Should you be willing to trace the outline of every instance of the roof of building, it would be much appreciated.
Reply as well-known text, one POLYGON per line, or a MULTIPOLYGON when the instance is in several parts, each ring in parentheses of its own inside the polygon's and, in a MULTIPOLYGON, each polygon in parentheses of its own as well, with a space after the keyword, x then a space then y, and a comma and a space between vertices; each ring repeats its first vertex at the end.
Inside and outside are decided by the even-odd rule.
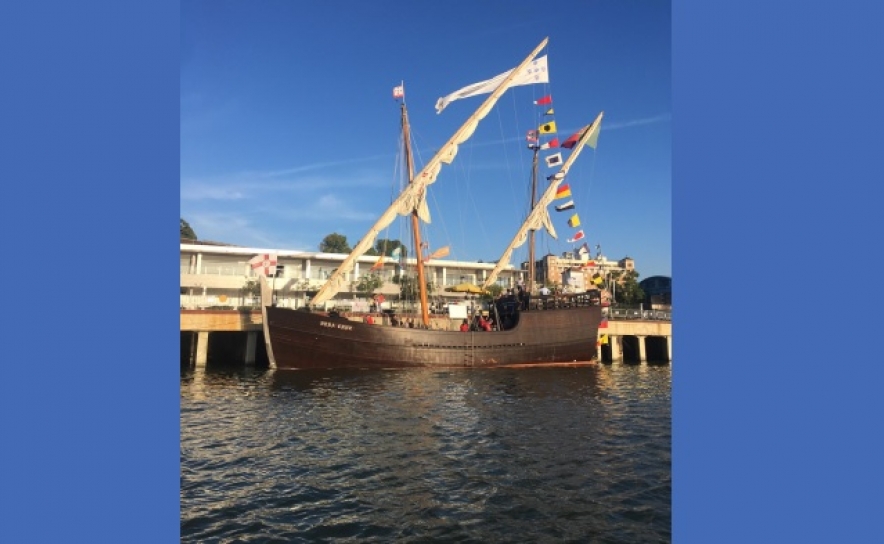
POLYGON ((218 246, 231 247, 244 247, 238 245, 220 242, 205 240, 200 240, 181 237, 180 242, 181 244, 200 245, 218 246))

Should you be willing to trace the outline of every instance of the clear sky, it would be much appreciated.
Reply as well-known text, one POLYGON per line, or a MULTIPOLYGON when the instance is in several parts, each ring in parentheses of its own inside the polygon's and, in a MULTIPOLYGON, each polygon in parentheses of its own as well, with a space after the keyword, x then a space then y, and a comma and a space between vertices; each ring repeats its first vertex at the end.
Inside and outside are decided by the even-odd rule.
MULTIPOLYGON (((181 150, 181 213, 202 239, 260 248, 316 251, 324 236, 335 231, 346 236, 351 246, 361 238, 398 191, 399 109, 391 94, 394 86, 404 81, 418 170, 482 102, 485 96, 455 100, 438 116, 434 108, 437 98, 513 68, 547 36, 550 84, 510 88, 432 187, 428 200, 433 220, 424 233, 433 249, 449 244, 452 259, 496 261, 527 213, 531 154, 524 145, 524 133, 544 118, 533 100, 550 94, 560 141, 605 112, 597 149, 585 148, 567 178, 587 241, 594 254, 597 243, 609 259, 634 258, 641 277, 671 274, 671 145, 670 2, 656 0, 555 3, 516 1, 390 2, 327 2, 183 0, 181 10, 180 120, 181 150)), ((578 247, 566 241, 577 231, 565 223, 571 214, 551 211, 559 239, 538 234, 538 254, 559 253, 578 247)), ((398 220, 379 236, 406 241, 408 234, 398 220)), ((528 257, 525 245, 513 254, 514 265, 528 257)), ((555 171, 541 165, 541 178, 555 171)))

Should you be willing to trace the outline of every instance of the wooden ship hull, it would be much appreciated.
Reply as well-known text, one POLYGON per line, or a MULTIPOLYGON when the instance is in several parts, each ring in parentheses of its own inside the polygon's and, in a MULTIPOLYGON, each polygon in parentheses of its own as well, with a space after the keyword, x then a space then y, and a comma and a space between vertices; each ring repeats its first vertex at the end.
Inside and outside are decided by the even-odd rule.
POLYGON ((483 368, 509 366, 547 366, 569 364, 591 364, 597 359, 597 333, 601 318, 601 306, 594 305, 521 312, 518 323, 510 330, 467 332, 399 327, 389 325, 367 324, 325 314, 269 306, 265 308, 268 340, 278 369, 329 369, 333 368, 380 369, 418 367, 449 368, 483 368))

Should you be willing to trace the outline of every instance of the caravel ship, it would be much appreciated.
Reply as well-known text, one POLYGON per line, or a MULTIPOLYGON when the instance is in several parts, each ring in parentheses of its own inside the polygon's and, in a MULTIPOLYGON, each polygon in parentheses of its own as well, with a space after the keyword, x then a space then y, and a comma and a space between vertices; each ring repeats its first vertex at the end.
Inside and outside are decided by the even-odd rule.
POLYGON ((547 44, 546 38, 519 66, 492 79, 460 90, 437 103, 438 111, 449 101, 477 94, 491 93, 482 104, 426 164, 417 175, 413 175, 408 117, 403 96, 401 107, 404 152, 409 183, 309 302, 311 307, 298 309, 277 307, 268 303, 270 299, 267 280, 262 277, 262 306, 265 340, 269 358, 281 369, 335 368, 486 367, 592 364, 597 357, 597 337, 602 315, 597 291, 553 297, 529 296, 534 290, 533 232, 544 227, 555 237, 548 207, 584 144, 597 138, 603 113, 581 130, 578 142, 539 198, 535 198, 537 151, 535 147, 531 210, 493 270, 484 281, 481 291, 492 285, 500 272, 509 262, 512 251, 530 239, 528 298, 502 297, 490 307, 497 326, 490 332, 481 329, 463 332, 431 329, 422 259, 416 259, 421 321, 414 329, 352 321, 333 312, 317 311, 316 307, 334 296, 343 286, 357 259, 371 247, 380 232, 399 215, 412 217, 415 249, 421 247, 419 222, 429 222, 426 195, 427 186, 435 182, 443 164, 451 164, 460 145, 472 135, 479 123, 509 87, 533 83, 526 76, 540 59, 534 59, 547 44))

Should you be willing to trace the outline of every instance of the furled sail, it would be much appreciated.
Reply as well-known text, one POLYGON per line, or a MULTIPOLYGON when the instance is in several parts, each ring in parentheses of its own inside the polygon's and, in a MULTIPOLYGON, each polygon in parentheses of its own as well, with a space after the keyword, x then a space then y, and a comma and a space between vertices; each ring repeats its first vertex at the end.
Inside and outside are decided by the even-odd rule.
POLYGON ((585 144, 595 142, 604 112, 601 112, 592 124, 584 128, 578 143, 557 174, 553 175, 549 185, 514 237, 512 241, 487 277, 482 287, 486 289, 495 282, 497 277, 503 268, 509 264, 512 251, 526 242, 529 230, 537 230, 544 226, 553 238, 558 238, 549 215, 548 206, 554 198, 557 190, 585 144))
POLYGON ((417 210, 422 220, 430 219, 426 203, 426 187, 434 182, 441 169, 442 163, 449 164, 454 160, 458 150, 458 146, 472 136, 479 123, 491 110, 500 97, 546 45, 549 38, 545 38, 522 62, 507 75, 477 110, 429 161, 365 235, 311 300, 311 305, 317 305, 331 298, 344 287, 346 276, 355 266, 356 259, 365 253, 373 244, 380 231, 387 227, 397 216, 410 214, 413 210, 417 210))

